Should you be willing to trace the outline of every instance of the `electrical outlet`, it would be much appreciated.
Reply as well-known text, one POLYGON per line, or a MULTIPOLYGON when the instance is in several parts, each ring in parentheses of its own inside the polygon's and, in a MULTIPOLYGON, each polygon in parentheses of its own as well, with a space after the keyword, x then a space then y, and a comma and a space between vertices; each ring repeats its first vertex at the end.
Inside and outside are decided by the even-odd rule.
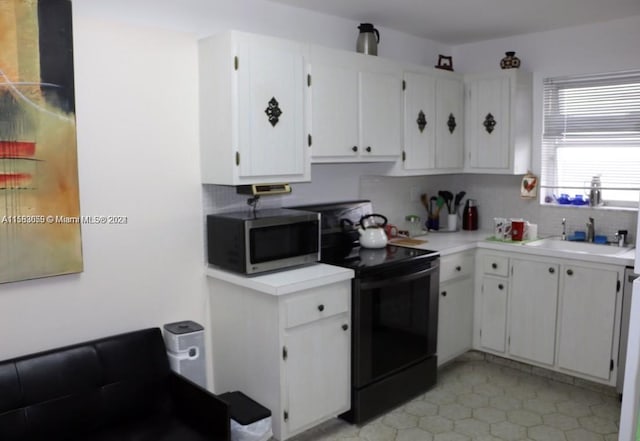
POLYGON ((414 186, 410 188, 410 202, 419 202, 419 198, 420 192, 419 188, 415 186, 414 186))

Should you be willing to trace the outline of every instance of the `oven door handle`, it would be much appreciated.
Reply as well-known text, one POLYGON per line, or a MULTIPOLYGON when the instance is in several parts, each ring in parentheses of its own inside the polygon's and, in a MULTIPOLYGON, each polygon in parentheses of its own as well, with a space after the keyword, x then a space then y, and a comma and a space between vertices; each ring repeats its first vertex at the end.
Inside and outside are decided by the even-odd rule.
POLYGON ((360 285, 361 289, 374 289, 382 286, 386 286, 410 281, 422 278, 431 273, 435 272, 439 269, 439 265, 434 265, 434 266, 412 273, 392 278, 382 279, 384 280, 369 281, 368 282, 366 278, 360 281, 360 285))

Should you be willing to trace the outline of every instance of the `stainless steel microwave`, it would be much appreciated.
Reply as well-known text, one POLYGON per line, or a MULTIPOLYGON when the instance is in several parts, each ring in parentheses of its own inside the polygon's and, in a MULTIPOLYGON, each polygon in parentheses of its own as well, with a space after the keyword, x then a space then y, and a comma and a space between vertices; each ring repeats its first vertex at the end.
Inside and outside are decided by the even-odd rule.
POLYGON ((317 262, 320 256, 320 214, 298 210, 282 209, 267 209, 263 210, 212 214, 207 216, 207 238, 208 262, 221 268, 248 275, 287 268, 299 265, 317 262))

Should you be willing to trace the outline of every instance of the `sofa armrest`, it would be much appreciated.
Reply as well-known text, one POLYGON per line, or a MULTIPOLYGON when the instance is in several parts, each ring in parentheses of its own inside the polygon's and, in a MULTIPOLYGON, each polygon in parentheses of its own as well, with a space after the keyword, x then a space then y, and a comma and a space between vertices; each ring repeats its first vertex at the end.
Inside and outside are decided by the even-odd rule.
POLYGON ((208 391, 175 372, 171 372, 170 381, 170 388, 176 414, 189 425, 213 441, 230 441, 230 417, 228 404, 224 402, 208 391))

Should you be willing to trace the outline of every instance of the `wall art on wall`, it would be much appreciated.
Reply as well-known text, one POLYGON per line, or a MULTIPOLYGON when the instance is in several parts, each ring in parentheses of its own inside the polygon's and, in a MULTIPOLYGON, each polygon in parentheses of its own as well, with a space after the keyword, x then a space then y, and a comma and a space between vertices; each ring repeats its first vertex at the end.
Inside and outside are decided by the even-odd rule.
POLYGON ((81 240, 76 135, 71 0, 0 0, 0 283, 79 272, 83 269, 81 240))

